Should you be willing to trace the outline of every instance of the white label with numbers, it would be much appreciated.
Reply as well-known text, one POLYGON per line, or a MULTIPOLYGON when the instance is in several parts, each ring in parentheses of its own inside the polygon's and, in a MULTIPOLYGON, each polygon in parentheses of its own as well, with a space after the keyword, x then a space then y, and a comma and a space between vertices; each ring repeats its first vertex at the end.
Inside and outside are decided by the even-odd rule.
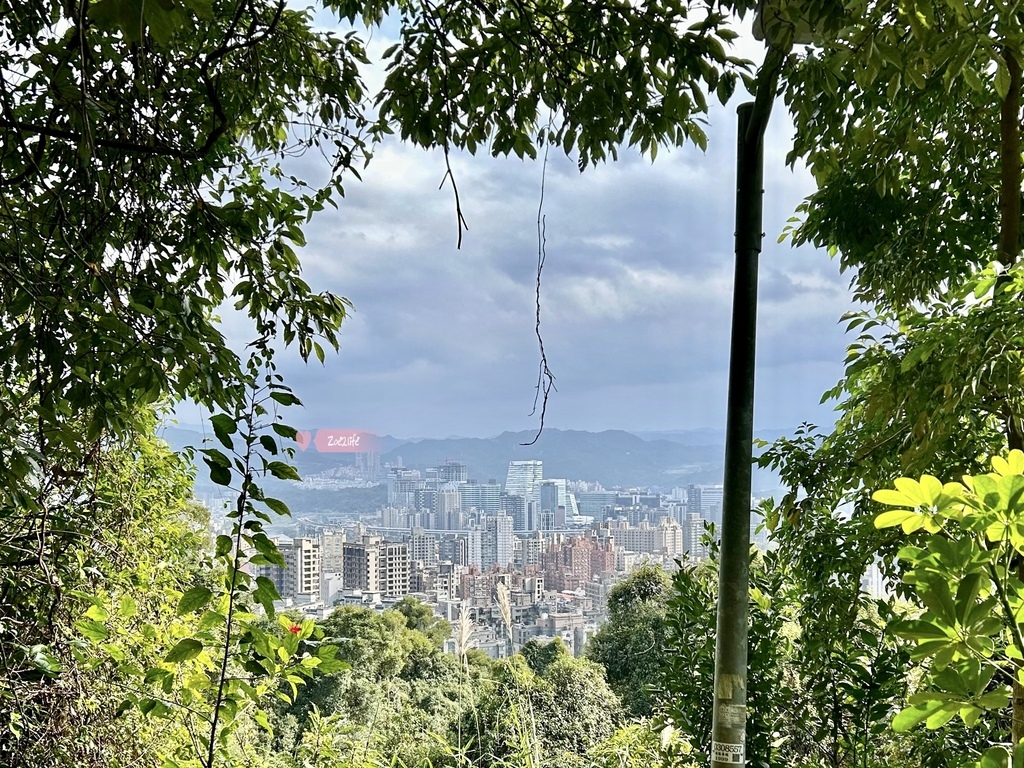
POLYGON ((737 744, 718 742, 713 742, 712 747, 712 760, 715 762, 740 766, 744 764, 745 758, 745 750, 743 744, 737 744))

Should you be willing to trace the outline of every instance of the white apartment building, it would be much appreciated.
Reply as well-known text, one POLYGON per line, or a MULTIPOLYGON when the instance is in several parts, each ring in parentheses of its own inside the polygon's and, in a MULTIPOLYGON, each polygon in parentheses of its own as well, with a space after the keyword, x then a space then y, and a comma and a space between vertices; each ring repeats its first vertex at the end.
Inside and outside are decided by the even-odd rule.
POLYGON ((341 573, 343 570, 343 545, 345 541, 345 535, 343 531, 335 532, 327 531, 320 537, 321 547, 322 570, 326 573, 341 573))
POLYGON ((293 539, 277 538, 275 542, 285 562, 284 567, 271 564, 255 566, 255 576, 263 576, 273 581, 282 599, 301 597, 311 601, 320 599, 321 559, 321 550, 319 538, 297 538, 293 539))
POLYGON ((620 548, 634 553, 657 554, 672 556, 681 554, 684 550, 684 540, 683 529, 676 521, 669 518, 662 518, 657 525, 653 526, 645 520, 635 527, 624 521, 608 521, 608 533, 614 538, 616 549, 620 548))

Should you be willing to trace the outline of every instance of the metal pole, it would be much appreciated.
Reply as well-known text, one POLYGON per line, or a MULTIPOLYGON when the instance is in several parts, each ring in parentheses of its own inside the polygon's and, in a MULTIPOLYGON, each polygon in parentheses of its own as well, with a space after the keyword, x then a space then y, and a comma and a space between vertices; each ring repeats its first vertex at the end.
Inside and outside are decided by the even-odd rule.
POLYGON ((755 103, 745 103, 738 107, 738 120, 734 298, 732 318, 721 547, 719 573, 711 762, 712 768, 733 768, 746 764, 745 744, 747 667, 748 580, 750 539, 751 479, 757 289, 757 268, 762 239, 763 139, 767 110, 755 110, 755 103))

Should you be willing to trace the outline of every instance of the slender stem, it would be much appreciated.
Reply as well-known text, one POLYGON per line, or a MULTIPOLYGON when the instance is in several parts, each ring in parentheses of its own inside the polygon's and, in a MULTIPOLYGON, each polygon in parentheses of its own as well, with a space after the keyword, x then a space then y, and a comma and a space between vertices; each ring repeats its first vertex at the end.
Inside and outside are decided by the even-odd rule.
POLYGON ((236 500, 237 518, 235 524, 234 556, 229 583, 228 602, 225 637, 219 677, 217 694, 214 705, 206 763, 206 768, 213 768, 216 738, 220 709, 223 703, 232 638, 232 624, 238 589, 238 576, 242 563, 242 554, 241 541, 243 529, 243 518, 247 502, 251 481, 251 462, 253 450, 252 426, 255 419, 256 395, 255 388, 250 397, 248 412, 245 417, 248 429, 244 459, 245 470, 241 487, 236 500))

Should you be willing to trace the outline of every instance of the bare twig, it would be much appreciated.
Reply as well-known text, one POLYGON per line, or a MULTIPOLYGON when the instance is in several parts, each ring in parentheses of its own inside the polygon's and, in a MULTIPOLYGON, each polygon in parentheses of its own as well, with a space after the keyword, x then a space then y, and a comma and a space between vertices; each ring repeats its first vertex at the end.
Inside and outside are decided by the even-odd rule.
POLYGON ((538 402, 540 403, 540 421, 537 431, 532 440, 520 445, 527 446, 535 444, 543 432, 550 392, 556 391, 554 384, 555 378, 549 367, 541 327, 541 291, 542 275, 546 259, 546 218, 543 213, 548 155, 551 141, 546 141, 542 166, 541 183, 537 220, 538 253, 535 290, 535 333, 537 338, 540 358, 537 383, 535 387, 535 397, 531 416, 537 412, 538 402))

